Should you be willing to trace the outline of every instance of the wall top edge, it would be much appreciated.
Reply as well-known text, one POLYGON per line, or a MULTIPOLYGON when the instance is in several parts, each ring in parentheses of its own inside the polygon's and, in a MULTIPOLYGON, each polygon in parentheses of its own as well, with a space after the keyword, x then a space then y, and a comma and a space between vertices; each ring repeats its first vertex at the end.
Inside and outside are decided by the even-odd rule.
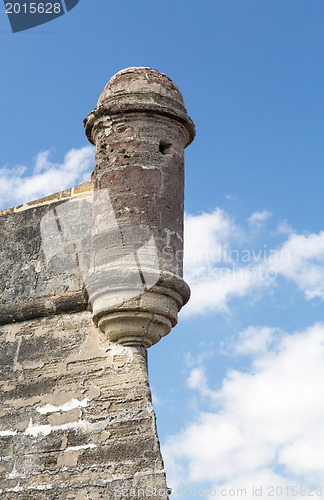
POLYGON ((48 205, 54 203, 58 201, 72 199, 77 197, 81 197, 93 191, 94 187, 93 181, 85 181, 80 184, 74 187, 63 190, 39 199, 31 201, 15 207, 10 208, 0 211, 0 217, 7 214, 12 213, 20 212, 44 205, 48 205))

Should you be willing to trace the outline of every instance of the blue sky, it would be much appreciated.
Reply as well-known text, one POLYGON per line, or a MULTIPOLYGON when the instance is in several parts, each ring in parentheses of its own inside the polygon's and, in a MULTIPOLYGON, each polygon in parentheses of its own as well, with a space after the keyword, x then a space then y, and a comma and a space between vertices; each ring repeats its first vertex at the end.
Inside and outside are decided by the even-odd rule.
POLYGON ((289 488, 294 485, 312 487, 324 485, 324 402, 322 384, 324 369, 324 237, 323 226, 324 4, 322 0, 192 0, 138 1, 81 0, 68 14, 37 28, 12 35, 3 4, 0 10, 1 75, 0 208, 5 208, 86 180, 92 168, 93 152, 84 135, 82 120, 93 108, 106 82, 119 70, 129 66, 150 66, 170 76, 182 91, 188 111, 197 126, 197 138, 186 151, 186 277, 192 289, 192 299, 180 315, 179 325, 162 341, 149 351, 150 377, 169 486, 183 485, 182 498, 192 498, 186 487, 205 489, 204 498, 213 498, 213 488, 226 491, 245 488, 252 499, 252 487, 263 486, 262 497, 267 499, 271 485, 289 488))

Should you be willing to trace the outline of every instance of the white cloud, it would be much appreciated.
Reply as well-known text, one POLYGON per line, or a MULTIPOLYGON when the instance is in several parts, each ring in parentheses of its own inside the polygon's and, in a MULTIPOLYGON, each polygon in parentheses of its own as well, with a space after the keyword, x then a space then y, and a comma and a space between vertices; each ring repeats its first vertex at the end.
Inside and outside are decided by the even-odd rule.
POLYGON ((263 211, 255 212, 248 218, 248 222, 251 226, 260 227, 267 219, 273 215, 272 213, 266 210, 263 211))
POLYGON ((276 270, 276 272, 294 281, 305 294, 306 298, 311 299, 317 297, 324 299, 324 230, 317 234, 312 233, 308 235, 290 234, 287 240, 282 246, 268 261, 268 266, 276 270))
POLYGON ((277 232, 280 234, 288 234, 294 232, 294 231, 291 225, 285 220, 280 220, 277 227, 277 232))
MULTIPOLYGON (((316 324, 306 331, 282 335, 273 351, 261 349, 256 354, 249 373, 231 370, 224 380, 221 389, 217 391, 209 388, 206 375, 202 367, 193 368, 188 379, 189 387, 199 392, 203 398, 209 397, 212 405, 217 403, 217 411, 200 411, 196 419, 179 433, 168 438, 163 446, 163 454, 168 475, 168 484, 197 484, 201 487, 238 487, 250 489, 258 484, 265 486, 262 498, 266 498, 268 485, 290 486, 294 484, 321 485, 324 480, 324 393, 322 389, 324 373, 324 324, 316 324)), ((271 336, 271 328, 265 330, 271 336)))
POLYGON ((56 192, 73 186, 84 180, 90 180, 90 174, 93 169, 94 157, 94 149, 91 145, 78 149, 72 149, 67 152, 62 163, 54 163, 49 159, 51 151, 43 151, 39 152, 35 160, 31 175, 26 175, 27 171, 27 166, 18 166, 14 168, 5 167, 0 169, 0 205, 2 208, 30 201, 56 192))
POLYGON ((188 280, 191 290, 191 296, 189 304, 183 311, 183 316, 187 316, 195 314, 204 314, 211 311, 225 312, 229 312, 228 302, 234 297, 242 297, 246 295, 253 289, 268 284, 264 279, 262 270, 259 266, 231 267, 210 267, 208 271, 208 276, 206 276, 206 269, 197 269, 194 273, 188 280), (200 270, 202 279, 200 279, 200 270))
MULTIPOLYGON (((274 235, 281 238, 288 237, 281 245, 276 244, 273 248, 262 245, 257 241, 256 249, 251 248, 256 237, 252 227, 250 231, 244 232, 225 211, 218 209, 211 213, 203 213, 199 215, 187 215, 185 221, 185 242, 184 277, 190 286, 192 292, 190 301, 181 314, 187 316, 214 311, 228 314, 230 301, 234 298, 248 296, 259 296, 262 291, 269 289, 275 284, 278 277, 282 276, 294 282, 305 295, 307 299, 319 298, 324 300, 324 231, 317 234, 302 235, 291 232, 274 235), (247 244, 247 248, 243 248, 243 243, 247 244)), ((255 212, 255 220, 268 216, 270 212, 255 212)))
POLYGON ((251 287, 259 281, 263 281, 259 268, 248 262, 242 267, 236 252, 231 249, 231 242, 235 248, 244 239, 244 233, 224 211, 218 208, 213 213, 203 213, 197 216, 187 215, 185 219, 185 229, 184 276, 191 288, 191 298, 189 304, 183 311, 182 315, 202 314, 209 310, 228 311, 228 300, 233 296, 244 296, 251 287))
POLYGON ((236 354, 253 354, 265 352, 274 340, 277 334, 277 330, 273 328, 265 327, 252 327, 250 326, 239 333, 239 337, 238 341, 234 345, 234 350, 236 354))
POLYGON ((185 217, 185 233, 184 231, 185 246, 184 263, 187 268, 195 267, 208 264, 211 260, 216 263, 223 259, 224 249, 224 244, 227 247, 230 240, 238 236, 238 229, 233 221, 227 213, 223 210, 216 208, 213 212, 209 213, 204 212, 197 216, 187 214, 185 217))

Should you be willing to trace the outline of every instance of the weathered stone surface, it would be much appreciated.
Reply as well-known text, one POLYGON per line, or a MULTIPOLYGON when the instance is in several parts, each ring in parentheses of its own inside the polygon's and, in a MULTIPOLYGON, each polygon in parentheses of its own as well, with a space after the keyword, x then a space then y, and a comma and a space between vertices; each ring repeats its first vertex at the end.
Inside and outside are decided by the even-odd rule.
POLYGON ((0 212, 0 324, 34 318, 62 312, 84 310, 87 306, 87 299, 83 292, 84 271, 89 268, 88 255, 91 243, 91 226, 93 191, 93 183, 89 182, 80 186, 16 208, 0 212))
POLYGON ((93 274, 86 283, 88 295, 94 314, 94 320, 110 339, 126 345, 139 344, 148 347, 167 334, 176 323, 178 312, 189 298, 190 290, 182 278, 184 192, 184 149, 194 138, 195 128, 186 111, 181 93, 176 86, 167 76, 149 68, 129 68, 116 74, 105 87, 94 110, 85 121, 85 131, 90 142, 96 145, 95 183, 94 204, 99 204, 93 218, 94 262, 93 274), (113 241, 128 254, 116 268, 115 258, 116 252, 104 251, 104 239, 113 241), (133 251, 137 262, 131 262, 129 258, 133 251), (141 246, 137 243, 139 230, 141 230, 141 246), (159 295, 167 297, 162 306, 159 295), (103 213, 103 200, 109 200, 103 213), (140 250, 144 250, 145 256, 141 259, 140 250))
POLYGON ((165 492, 157 498, 167 498, 165 476, 155 426, 155 419, 148 382, 146 351, 140 347, 125 347, 109 343, 97 327, 93 325, 90 311, 33 320, 0 327, 1 364, 0 371, 0 495, 2 499, 27 498, 47 499, 62 498, 99 498, 108 499, 127 498, 126 494, 119 496, 119 491, 144 488, 147 493, 151 487, 165 492))

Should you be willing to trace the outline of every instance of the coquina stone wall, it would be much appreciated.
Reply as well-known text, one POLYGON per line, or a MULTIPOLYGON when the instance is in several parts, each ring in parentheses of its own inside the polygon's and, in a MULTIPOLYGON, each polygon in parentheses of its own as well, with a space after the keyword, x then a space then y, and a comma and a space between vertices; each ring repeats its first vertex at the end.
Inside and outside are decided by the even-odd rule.
POLYGON ((86 183, 76 188, 30 204, 0 213, 1 300, 0 325, 0 499, 104 499, 127 498, 136 490, 144 498, 157 491, 157 498, 167 498, 165 476, 156 429, 147 372, 147 352, 142 346, 124 346, 109 342, 106 337, 93 323, 87 300, 81 286, 82 270, 78 271, 75 258, 69 260, 68 248, 72 241, 54 243, 57 253, 46 258, 42 230, 42 221, 51 219, 54 210, 58 213, 67 207, 70 215, 83 213, 77 235, 86 235, 86 229, 82 230, 82 224, 86 224, 89 214, 86 207, 92 195, 92 183, 86 183))

